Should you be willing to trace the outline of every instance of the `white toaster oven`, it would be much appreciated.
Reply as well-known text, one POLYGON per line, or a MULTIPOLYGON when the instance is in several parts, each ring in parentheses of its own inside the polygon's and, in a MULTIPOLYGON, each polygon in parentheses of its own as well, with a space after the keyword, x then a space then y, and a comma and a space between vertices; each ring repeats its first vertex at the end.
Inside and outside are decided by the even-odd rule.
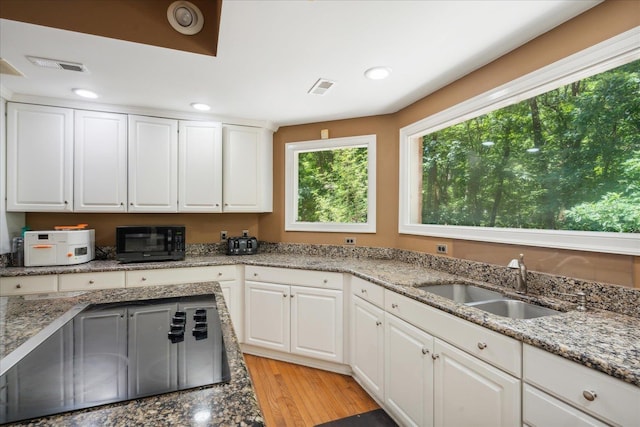
POLYGON ((95 234, 95 230, 89 229, 87 230, 62 230, 40 231, 26 231, 24 237, 24 266, 60 266, 78 264, 88 262, 94 259, 95 234))

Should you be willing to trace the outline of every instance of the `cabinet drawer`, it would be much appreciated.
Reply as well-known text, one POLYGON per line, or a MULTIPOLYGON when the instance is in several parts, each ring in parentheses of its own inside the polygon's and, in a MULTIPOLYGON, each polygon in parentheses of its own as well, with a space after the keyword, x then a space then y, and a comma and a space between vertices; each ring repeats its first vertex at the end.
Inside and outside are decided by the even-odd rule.
POLYGON ((343 276, 341 273, 280 268, 251 266, 245 266, 245 279, 254 281, 265 282, 280 284, 290 284, 304 286, 342 290, 343 286, 343 276))
POLYGON ((361 298, 370 302, 379 307, 384 307, 384 289, 383 287, 357 277, 353 276, 351 278, 351 292, 361 298))
POLYGON ((197 267, 166 269, 136 270, 126 272, 126 287, 136 287, 156 285, 165 285, 204 282, 227 280, 231 280, 235 279, 235 266, 208 266, 204 267, 197 267))
POLYGON ((4 277, 0 278, 0 296, 20 295, 57 292, 58 288, 58 279, 57 275, 53 274, 51 275, 32 276, 4 277))
POLYGON ((523 422, 532 427, 560 427, 564 426, 581 427, 607 427, 605 424, 545 393, 529 385, 525 384, 523 388, 523 422))
POLYGON ((636 425, 640 417, 640 388, 595 370, 529 345, 524 345, 524 381, 534 385, 590 414, 614 425, 627 426, 636 425), (595 394, 593 400, 586 399, 585 392, 595 394))
POLYGON ((446 313, 415 300, 408 298, 389 290, 385 290, 385 310, 411 323, 425 331, 444 340, 493 365, 519 378, 521 374, 521 366, 522 344, 516 340, 446 313))
POLYGON ((80 273, 72 274, 63 274, 59 276, 59 290, 62 291, 89 290, 100 289, 125 288, 125 273, 122 271, 114 271, 112 272, 80 273))

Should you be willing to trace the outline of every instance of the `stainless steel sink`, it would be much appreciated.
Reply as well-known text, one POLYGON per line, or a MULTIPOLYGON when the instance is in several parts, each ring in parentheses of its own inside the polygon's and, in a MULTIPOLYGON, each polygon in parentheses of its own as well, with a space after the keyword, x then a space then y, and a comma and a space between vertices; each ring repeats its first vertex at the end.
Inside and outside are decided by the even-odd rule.
POLYGON ((535 305, 517 300, 504 299, 503 300, 480 302, 476 304, 470 304, 471 306, 499 316, 508 317, 514 319, 529 319, 557 314, 561 314, 562 312, 548 308, 535 305))
POLYGON ((417 288, 460 303, 472 303, 480 301, 496 300, 506 298, 498 292, 493 291, 472 285, 466 284, 445 284, 441 285, 430 285, 417 288))

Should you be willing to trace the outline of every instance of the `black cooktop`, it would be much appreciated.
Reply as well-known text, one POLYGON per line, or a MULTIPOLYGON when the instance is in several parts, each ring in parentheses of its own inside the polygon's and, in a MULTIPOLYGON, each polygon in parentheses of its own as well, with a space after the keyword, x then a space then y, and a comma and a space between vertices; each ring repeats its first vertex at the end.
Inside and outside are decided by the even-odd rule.
POLYGON ((142 397, 229 381, 230 374, 214 295, 201 296, 95 305, 88 306, 12 366, 1 366, 0 387, 0 424, 142 397))

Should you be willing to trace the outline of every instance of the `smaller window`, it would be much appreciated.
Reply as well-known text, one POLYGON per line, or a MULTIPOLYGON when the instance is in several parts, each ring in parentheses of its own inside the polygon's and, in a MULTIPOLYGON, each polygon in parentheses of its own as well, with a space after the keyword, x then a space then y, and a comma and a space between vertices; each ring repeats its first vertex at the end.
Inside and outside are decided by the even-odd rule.
POLYGON ((375 209, 376 205, 376 135, 361 136, 289 143, 285 145, 286 188, 285 231, 310 231, 374 233, 376 229, 375 209))

